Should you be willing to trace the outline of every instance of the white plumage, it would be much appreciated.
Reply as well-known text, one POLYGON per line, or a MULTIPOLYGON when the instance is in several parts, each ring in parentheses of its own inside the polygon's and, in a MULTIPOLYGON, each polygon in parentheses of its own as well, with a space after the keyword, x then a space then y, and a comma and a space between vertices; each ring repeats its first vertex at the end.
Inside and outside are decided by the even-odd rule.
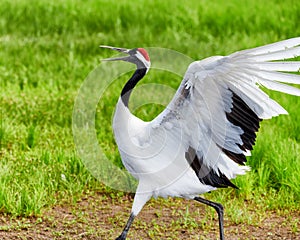
MULTIPOLYGON (((131 217, 119 239, 125 239, 130 225, 133 219, 152 196, 175 196, 198 200, 198 195, 221 187, 234 186, 229 180, 245 173, 249 168, 244 166, 245 156, 250 154, 261 120, 288 113, 283 108, 260 89, 261 86, 285 93, 300 96, 300 90, 285 83, 300 84, 300 76, 285 72, 298 72, 300 68, 300 62, 294 61, 283 61, 300 55, 300 37, 256 48, 237 52, 227 56, 217 56, 194 62, 190 64, 178 89, 172 100, 162 113, 150 122, 145 122, 132 115, 128 108, 128 101, 129 95, 134 86, 146 73, 150 65, 150 60, 144 49, 127 50, 118 48, 111 48, 131 55, 121 60, 137 63, 138 68, 136 72, 127 84, 127 91, 123 90, 117 104, 113 125, 115 137, 124 165, 131 174, 140 181, 134 200, 131 217), (138 58, 133 58, 138 52, 138 58)), ((224 239, 222 227, 220 221, 220 238, 224 239)))

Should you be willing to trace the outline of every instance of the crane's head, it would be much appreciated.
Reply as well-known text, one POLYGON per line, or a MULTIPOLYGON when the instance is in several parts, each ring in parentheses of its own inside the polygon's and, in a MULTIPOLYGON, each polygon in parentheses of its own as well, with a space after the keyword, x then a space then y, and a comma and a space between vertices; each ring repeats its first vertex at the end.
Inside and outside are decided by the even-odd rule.
POLYGON ((144 48, 139 48, 129 49, 114 47, 101 45, 100 47, 109 49, 124 53, 128 55, 123 57, 110 58, 106 59, 102 59, 102 61, 115 61, 120 60, 129 62, 133 63, 137 65, 137 68, 146 68, 147 70, 150 68, 150 64, 151 65, 149 56, 147 52, 144 48))

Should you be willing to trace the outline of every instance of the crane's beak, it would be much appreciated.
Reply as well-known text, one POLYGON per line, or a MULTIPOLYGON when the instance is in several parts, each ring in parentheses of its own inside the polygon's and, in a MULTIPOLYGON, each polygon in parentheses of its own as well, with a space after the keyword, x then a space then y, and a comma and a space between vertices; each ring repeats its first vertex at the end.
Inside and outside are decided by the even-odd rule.
MULTIPOLYGON (((129 54, 130 49, 121 48, 109 46, 101 45, 98 47, 105 48, 117 51, 122 53, 129 54)), ((111 58, 103 59, 100 61, 114 61, 121 60, 126 61, 128 60, 130 56, 124 56, 126 57, 121 57, 111 58)))

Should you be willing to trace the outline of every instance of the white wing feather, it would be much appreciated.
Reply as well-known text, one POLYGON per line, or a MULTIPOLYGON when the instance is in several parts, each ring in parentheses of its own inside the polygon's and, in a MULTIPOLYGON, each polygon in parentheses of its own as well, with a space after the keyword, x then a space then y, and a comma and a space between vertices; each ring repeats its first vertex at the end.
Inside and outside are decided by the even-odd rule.
POLYGON ((190 65, 180 86, 173 99, 163 112, 148 125, 154 129, 160 128, 164 129, 164 133, 171 135, 172 131, 181 131, 173 136, 181 136, 181 140, 186 152, 190 148, 194 149, 201 168, 204 166, 219 176, 225 175, 229 180, 239 174, 244 174, 247 167, 239 165, 233 158, 248 154, 252 147, 244 145, 246 140, 253 145, 251 137, 244 136, 246 124, 244 123, 230 121, 228 115, 233 114, 241 121, 247 121, 251 114, 257 119, 252 121, 254 125, 260 119, 267 119, 287 112, 258 87, 261 85, 269 89, 300 96, 300 90, 284 83, 300 84, 300 75, 285 73, 279 71, 298 72, 300 67, 300 62, 294 61, 273 61, 277 60, 283 60, 300 56, 300 37, 248 50, 237 52, 226 57, 218 56, 194 62, 190 65), (234 106, 236 100, 246 109, 236 110, 234 106))

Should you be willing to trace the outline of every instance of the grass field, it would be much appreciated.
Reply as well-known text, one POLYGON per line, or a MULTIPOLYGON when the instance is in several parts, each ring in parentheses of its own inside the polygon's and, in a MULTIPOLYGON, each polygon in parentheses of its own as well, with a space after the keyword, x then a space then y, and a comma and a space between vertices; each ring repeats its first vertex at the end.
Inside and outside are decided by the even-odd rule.
MULTIPOLYGON (((101 193, 119 197, 123 195, 108 188, 95 179, 85 167, 75 150, 72 132, 72 114, 74 102, 80 87, 87 75, 101 63, 99 59, 111 56, 111 52, 97 48, 101 44, 130 48, 135 47, 162 47, 175 50, 195 59, 201 59, 208 56, 229 54, 235 51, 253 47, 293 37, 300 36, 300 1, 264 1, 260 0, 244 1, 233 0, 225 1, 103 1, 91 0, 87 1, 71 0, 48 1, 0 0, 0 79, 1 83, 0 170, 0 206, 1 214, 11 216, 38 216, 51 207, 63 204, 74 204, 86 194, 101 193)), ((287 216, 300 210, 300 99, 272 92, 271 96, 284 106, 290 115, 263 122, 252 157, 247 160, 252 169, 250 173, 235 180, 240 190, 226 189, 205 195, 210 199, 224 203, 226 208, 226 216, 235 223, 254 224, 256 220, 251 218, 253 210, 257 216, 267 211, 282 211, 287 216), (245 201, 251 207, 249 211, 243 209, 245 201)), ((121 88, 128 74, 117 83, 114 83, 105 94, 104 100, 98 104, 96 122, 98 140, 110 160, 120 167, 121 163, 113 138, 111 128, 111 116, 121 88)), ((143 83, 161 83, 176 88, 181 80, 175 76, 171 79, 169 74, 150 70, 149 76, 143 83)), ((163 107, 147 105, 135 113, 148 120, 154 117, 163 107)), ((295 221, 293 231, 297 233, 299 221, 295 221)))

